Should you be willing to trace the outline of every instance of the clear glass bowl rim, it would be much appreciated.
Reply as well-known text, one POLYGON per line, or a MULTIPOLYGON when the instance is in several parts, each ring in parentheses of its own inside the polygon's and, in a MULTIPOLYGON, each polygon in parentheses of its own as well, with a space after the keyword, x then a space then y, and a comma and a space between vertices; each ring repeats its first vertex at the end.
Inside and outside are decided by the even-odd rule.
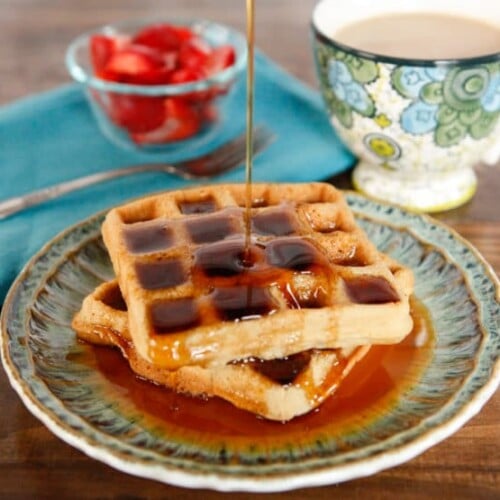
POLYGON ((202 19, 170 19, 166 20, 155 18, 146 18, 107 24, 84 33, 75 38, 68 47, 65 57, 65 63, 68 71, 75 81, 87 85, 96 90, 126 94, 150 96, 181 95, 186 93, 206 90, 215 85, 225 84, 231 81, 244 69, 247 59, 247 50, 246 39, 239 31, 221 23, 202 19), (231 39, 227 42, 232 44, 236 52, 236 60, 233 65, 206 79, 182 84, 146 85, 141 85, 112 82, 100 79, 87 71, 78 61, 78 51, 82 46, 87 47, 91 36, 97 34, 104 34, 112 32, 117 32, 136 27, 137 29, 152 24, 164 23, 175 25, 186 26, 214 27, 226 31, 231 39))

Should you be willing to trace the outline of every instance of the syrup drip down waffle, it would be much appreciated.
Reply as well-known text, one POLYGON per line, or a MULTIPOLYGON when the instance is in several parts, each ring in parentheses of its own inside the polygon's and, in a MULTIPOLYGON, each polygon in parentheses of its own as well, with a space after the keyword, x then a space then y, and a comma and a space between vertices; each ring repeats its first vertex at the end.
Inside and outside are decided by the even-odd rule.
POLYGON ((273 420, 285 421, 308 412, 317 407, 333 393, 358 360, 368 352, 369 345, 352 349, 312 350, 296 354, 284 359, 265 361, 253 358, 215 368, 203 368, 199 366, 187 366, 171 371, 153 365, 138 355, 130 336, 126 306, 116 281, 103 283, 84 300, 82 307, 73 320, 73 326, 81 339, 94 344, 118 347, 137 375, 180 392, 193 395, 218 396, 240 408, 273 420))
POLYGON ((234 361, 256 358, 262 360, 278 359, 314 349, 350 349, 361 345, 395 343, 403 339, 412 328, 409 299, 413 286, 412 272, 380 253, 356 224, 340 192, 325 183, 274 185, 253 185, 252 234, 249 263, 244 261, 245 249, 244 221, 245 185, 222 185, 170 192, 136 201, 110 211, 103 225, 102 232, 128 311, 129 332, 138 355, 154 365, 172 371, 186 366, 223 367, 234 361))

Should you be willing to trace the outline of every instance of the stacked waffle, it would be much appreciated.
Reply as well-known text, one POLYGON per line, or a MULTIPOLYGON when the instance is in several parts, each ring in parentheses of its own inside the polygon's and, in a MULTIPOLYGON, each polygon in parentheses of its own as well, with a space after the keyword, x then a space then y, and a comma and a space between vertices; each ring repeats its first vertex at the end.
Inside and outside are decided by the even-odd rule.
POLYGON ((413 285, 412 272, 379 252, 357 225, 341 194, 329 184, 297 184, 293 185, 256 185, 252 187, 251 238, 247 242, 245 230, 245 185, 223 185, 171 192, 140 200, 112 210, 103 224, 102 233, 118 280, 101 285, 86 299, 72 324, 80 337, 91 342, 118 346, 137 374, 181 392, 221 397, 240 407, 273 420, 287 420, 310 411, 332 394, 356 362, 364 356, 372 344, 386 344, 400 342, 413 327, 408 304, 413 285))

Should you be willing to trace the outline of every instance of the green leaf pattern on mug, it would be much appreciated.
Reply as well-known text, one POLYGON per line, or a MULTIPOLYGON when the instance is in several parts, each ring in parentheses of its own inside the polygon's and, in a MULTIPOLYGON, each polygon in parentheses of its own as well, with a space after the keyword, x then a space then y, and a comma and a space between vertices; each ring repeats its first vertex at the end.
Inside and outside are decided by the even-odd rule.
POLYGON ((432 82, 422 87, 421 96, 422 100, 428 104, 442 104, 444 99, 443 94, 442 84, 439 82, 432 82))
POLYGON ((436 144, 442 147, 448 147, 457 144, 467 135, 476 140, 486 137, 496 127, 500 114, 500 62, 475 66, 454 68, 448 70, 441 68, 433 68, 402 66, 396 67, 391 74, 391 84, 402 97, 413 100, 401 114, 400 122, 403 129, 411 134, 418 135, 433 132, 436 144))
POLYGON ((329 110, 339 121, 345 127, 350 129, 353 125, 353 113, 357 113, 362 116, 373 117, 377 114, 374 101, 364 86, 376 80, 380 74, 377 64, 371 61, 359 58, 341 51, 320 45, 316 51, 316 60, 319 72, 324 97, 329 110))

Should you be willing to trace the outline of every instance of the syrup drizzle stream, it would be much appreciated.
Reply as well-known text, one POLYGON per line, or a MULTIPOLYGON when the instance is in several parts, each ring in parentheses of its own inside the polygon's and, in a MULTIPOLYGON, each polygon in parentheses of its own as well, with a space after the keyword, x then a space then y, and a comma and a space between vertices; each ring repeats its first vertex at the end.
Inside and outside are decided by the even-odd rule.
POLYGON ((251 217, 252 195, 252 177, 253 155, 253 118, 254 96, 254 47, 255 29, 254 24, 255 4, 254 0, 247 0, 246 4, 247 12, 247 43, 248 49, 247 72, 246 120, 246 192, 245 227, 245 248, 244 263, 249 266, 251 265, 250 245, 251 243, 251 217))

